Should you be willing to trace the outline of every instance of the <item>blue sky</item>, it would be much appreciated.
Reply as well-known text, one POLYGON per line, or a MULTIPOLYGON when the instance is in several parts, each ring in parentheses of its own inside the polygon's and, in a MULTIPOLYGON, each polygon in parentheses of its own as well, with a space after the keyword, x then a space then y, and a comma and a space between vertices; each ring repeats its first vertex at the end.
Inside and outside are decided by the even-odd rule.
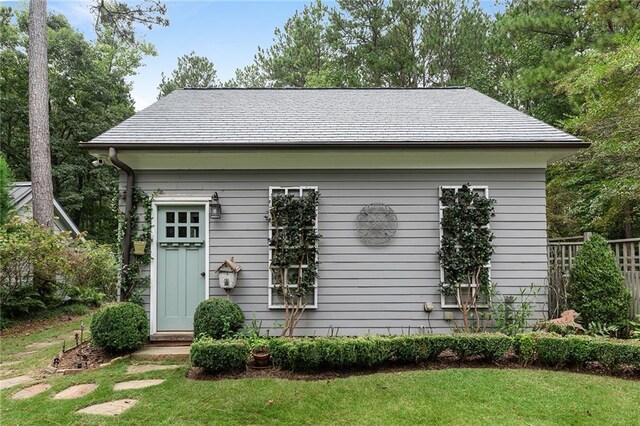
MULTIPOLYGON (((148 106, 156 100, 161 73, 169 74, 177 64, 177 58, 194 50, 198 55, 208 57, 215 65, 220 79, 224 81, 232 78, 236 69, 251 63, 259 45, 265 47, 271 44, 274 28, 282 26, 295 11, 302 8, 310 0, 250 1, 238 0, 232 1, 208 0, 165 0, 168 10, 167 16, 170 21, 170 26, 165 28, 157 27, 151 31, 141 30, 146 33, 146 39, 155 45, 158 55, 144 59, 145 66, 139 69, 137 75, 131 78, 133 85, 132 96, 138 110, 148 106)), ((90 0, 48 0, 48 10, 63 13, 74 27, 86 34, 87 38, 93 38, 92 17, 89 12, 90 0)), ((480 0, 484 9, 491 13, 496 11, 495 0, 480 0)), ((16 6, 21 2, 7 2, 0 0, 0 2, 16 6)), ((330 6, 336 3, 329 1, 324 1, 330 6)))

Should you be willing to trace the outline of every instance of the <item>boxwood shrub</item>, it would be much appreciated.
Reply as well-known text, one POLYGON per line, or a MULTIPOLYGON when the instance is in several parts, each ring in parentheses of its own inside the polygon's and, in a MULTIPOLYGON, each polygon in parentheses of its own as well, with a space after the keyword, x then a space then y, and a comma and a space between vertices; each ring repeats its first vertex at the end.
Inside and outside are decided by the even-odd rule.
POLYGON ((109 352, 118 354, 132 352, 142 345, 146 340, 149 333, 147 316, 143 308, 136 304, 128 302, 105 305, 93 315, 90 329, 93 342, 95 345, 109 352))
POLYGON ((594 338, 586 336, 568 336, 564 337, 548 333, 534 333, 517 335, 514 340, 514 349, 520 361, 524 364, 529 364, 534 360, 543 365, 553 367, 571 366, 584 367, 586 363, 596 361, 607 368, 614 369, 624 365, 631 365, 640 369, 640 343, 630 340, 621 340, 605 338, 594 338))
POLYGON ((494 361, 502 357, 511 347, 511 338, 501 334, 487 334, 469 335, 454 335, 379 336, 345 337, 274 339, 270 340, 270 350, 275 365, 288 370, 297 371, 335 370, 349 368, 373 368, 387 363, 412 364, 436 359, 444 350, 452 350, 459 358, 464 359, 473 356, 479 356, 490 361, 494 361))
POLYGON ((230 337, 243 326, 245 317, 242 311, 238 305, 224 298, 210 298, 200 303, 196 309, 194 315, 194 336, 206 335, 215 339, 230 337))
POLYGON ((190 359, 193 366, 204 368, 207 372, 211 373, 240 371, 245 369, 250 355, 250 348, 247 340, 215 340, 209 337, 205 336, 197 339, 192 343, 190 350, 190 359))

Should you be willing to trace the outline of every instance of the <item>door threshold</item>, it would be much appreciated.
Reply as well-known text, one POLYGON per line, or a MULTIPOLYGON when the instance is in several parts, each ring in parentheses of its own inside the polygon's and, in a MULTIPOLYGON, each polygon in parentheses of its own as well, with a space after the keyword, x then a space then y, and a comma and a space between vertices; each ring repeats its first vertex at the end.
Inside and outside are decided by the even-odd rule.
POLYGON ((150 342, 193 342, 193 332, 187 331, 188 332, 174 331, 167 331, 163 332, 157 332, 150 336, 150 342))

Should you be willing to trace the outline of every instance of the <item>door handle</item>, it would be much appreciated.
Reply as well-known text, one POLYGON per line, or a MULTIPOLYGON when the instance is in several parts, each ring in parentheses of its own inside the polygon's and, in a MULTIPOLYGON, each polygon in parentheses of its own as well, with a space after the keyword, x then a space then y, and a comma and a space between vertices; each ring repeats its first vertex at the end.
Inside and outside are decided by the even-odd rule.
POLYGON ((201 275, 203 277, 207 276, 206 275, 206 273, 205 272, 201 272, 200 276, 201 275))

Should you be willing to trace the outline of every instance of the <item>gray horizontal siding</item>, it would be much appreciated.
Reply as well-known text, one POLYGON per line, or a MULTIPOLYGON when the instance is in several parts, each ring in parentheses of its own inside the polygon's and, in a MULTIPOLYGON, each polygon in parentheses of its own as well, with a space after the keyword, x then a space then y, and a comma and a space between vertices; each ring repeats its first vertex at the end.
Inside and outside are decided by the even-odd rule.
MULTIPOLYGON (((165 172, 141 171, 136 174, 136 184, 148 193, 161 189, 164 196, 208 196, 218 191, 223 210, 222 219, 211 221, 210 246, 211 296, 223 296, 224 292, 218 288, 214 270, 225 258, 232 256, 242 265, 238 287, 231 292, 231 299, 240 304, 249 319, 253 313, 266 329, 282 319, 283 311, 267 309, 267 211, 269 186, 318 186, 321 196, 319 211, 320 252, 318 309, 306 311, 299 327, 300 334, 325 335, 329 328, 340 328, 340 335, 370 333, 406 333, 410 326, 414 332, 430 325, 435 332, 450 331, 453 324, 443 320, 438 283, 440 276, 436 252, 439 246, 438 186, 467 183, 488 186, 491 197, 496 199, 496 215, 490 224, 495 236, 495 253, 492 259, 492 277, 504 295, 515 294, 532 283, 542 287, 546 276, 545 174, 540 170, 377 171, 291 172, 227 172, 203 171, 165 172), (391 206, 399 218, 397 235, 387 246, 377 247, 366 246, 358 238, 354 229, 355 218, 363 205, 380 201, 391 206), (422 308, 425 302, 432 302, 437 309, 428 317, 422 308)), ((540 293, 534 316, 543 317, 545 295, 540 293)), ((148 310, 148 291, 145 298, 148 310)))

